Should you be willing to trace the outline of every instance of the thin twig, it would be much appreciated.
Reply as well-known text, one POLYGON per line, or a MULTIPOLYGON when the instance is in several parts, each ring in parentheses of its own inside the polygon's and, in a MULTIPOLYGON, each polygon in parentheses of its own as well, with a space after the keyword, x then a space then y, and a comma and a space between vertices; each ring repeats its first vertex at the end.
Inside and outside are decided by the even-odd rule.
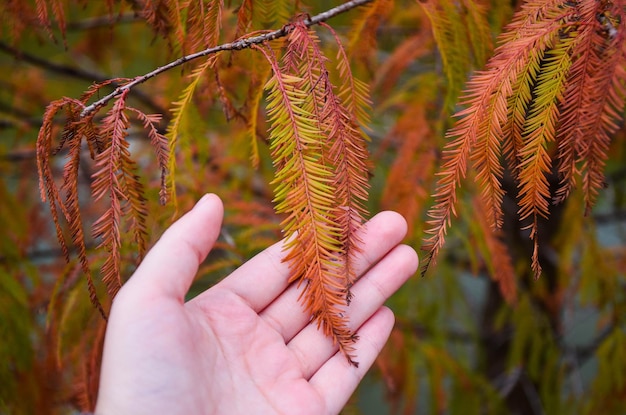
MULTIPOLYGON (((285 36, 290 33, 293 28, 288 24, 279 29, 256 36, 247 38, 241 38, 233 42, 227 43, 203 50, 199 52, 184 56, 166 65, 160 67, 142 76, 137 77, 132 81, 124 85, 117 88, 111 93, 85 107, 81 113, 81 117, 87 116, 108 103, 112 99, 155 76, 161 73, 181 65, 192 60, 219 52, 230 50, 240 50, 248 48, 253 45, 277 39, 285 36)), ((373 1, 374 0, 353 0, 304 20, 304 24, 308 27, 318 24, 344 12, 373 1)))
POLYGON ((19 60, 47 70, 56 73, 75 78, 92 82, 99 82, 108 79, 103 75, 80 68, 65 65, 52 62, 18 49, 4 42, 0 41, 0 51, 12 56, 19 60))

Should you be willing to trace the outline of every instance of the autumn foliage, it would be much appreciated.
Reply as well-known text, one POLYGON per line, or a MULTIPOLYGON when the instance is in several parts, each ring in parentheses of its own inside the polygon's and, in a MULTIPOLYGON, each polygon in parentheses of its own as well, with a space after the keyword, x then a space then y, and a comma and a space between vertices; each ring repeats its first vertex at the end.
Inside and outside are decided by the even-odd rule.
POLYGON ((548 218, 550 202, 560 203, 567 199, 578 175, 581 179, 587 213, 593 205, 604 182, 604 169, 611 134, 615 133, 621 121, 626 90, 624 23, 621 18, 623 7, 619 2, 601 1, 564 2, 560 1, 530 1, 523 4, 497 40, 500 44, 483 69, 471 77, 459 102, 466 107, 454 115, 461 119, 446 133, 450 143, 446 145, 435 197, 436 203, 430 213, 432 226, 426 247, 429 251, 427 263, 435 256, 443 244, 446 227, 454 208, 457 188, 471 161, 480 184, 484 211, 491 229, 499 229, 502 225, 502 203, 504 191, 501 184, 505 169, 514 177, 519 191, 519 219, 529 231, 533 243, 532 266, 537 278, 541 272, 538 250, 538 218, 548 218), (554 169, 558 172, 560 184, 555 193, 551 191, 548 177, 554 169))
MULTIPOLYGON (((287 238, 284 255, 312 323, 330 337, 353 365, 354 334, 342 312, 356 301, 349 291, 356 278, 352 263, 361 250, 356 232, 374 210, 393 209, 404 215, 410 228, 406 243, 424 249, 422 276, 411 281, 391 302, 397 317, 396 330, 365 387, 385 390, 384 408, 393 413, 621 413, 626 400, 625 271, 624 103, 626 99, 626 2, 605 0, 489 2, 478 0, 354 0, 349 2, 178 0, 151 1, 9 0, 0 4, 0 68, 6 75, 0 83, 0 172, 0 224, 6 231, 0 240, 0 330, 9 340, 0 349, 0 381, 0 413, 56 413, 94 409, 101 349, 110 302, 161 231, 206 192, 216 192, 226 201, 225 225, 216 249, 202 266, 191 296, 210 285, 278 238, 287 238), (574 316, 588 311, 596 324, 574 339, 568 334, 581 324, 574 316)), ((348 410, 369 413, 361 390, 348 410)))

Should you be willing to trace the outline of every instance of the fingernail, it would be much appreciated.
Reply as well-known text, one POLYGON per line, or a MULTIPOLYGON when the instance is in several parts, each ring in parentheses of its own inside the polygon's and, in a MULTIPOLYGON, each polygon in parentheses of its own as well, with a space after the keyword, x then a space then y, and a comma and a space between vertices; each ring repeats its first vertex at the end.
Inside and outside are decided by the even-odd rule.
POLYGON ((194 209, 199 206, 200 206, 205 203, 208 199, 210 195, 210 194, 206 193, 208 194, 204 194, 198 201, 194 207, 194 209))

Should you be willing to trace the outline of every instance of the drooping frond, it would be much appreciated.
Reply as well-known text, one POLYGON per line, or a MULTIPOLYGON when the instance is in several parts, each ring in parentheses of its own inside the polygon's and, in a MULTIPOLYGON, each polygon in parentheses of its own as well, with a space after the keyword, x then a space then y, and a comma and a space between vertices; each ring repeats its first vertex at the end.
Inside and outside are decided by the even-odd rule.
POLYGON ((66 105, 74 105, 79 107, 83 104, 69 99, 62 99, 50 103, 46 109, 43 119, 43 123, 40 129, 37 141, 37 162, 39 179, 40 195, 42 201, 48 202, 55 227, 57 237, 63 253, 64 258, 69 262, 69 251, 67 245, 60 223, 58 207, 63 208, 63 204, 57 187, 55 183, 51 165, 52 143, 54 132, 54 116, 66 105))
POLYGON ((259 112, 263 97, 265 80, 267 80, 271 72, 271 67, 264 62, 257 62, 254 56, 256 68, 263 67, 254 72, 251 80, 248 95, 248 104, 249 108, 248 121, 248 135, 250 139, 250 146, 251 150, 250 155, 252 165, 256 170, 259 166, 260 161, 259 142, 259 112))
POLYGON ((206 0, 190 0, 186 8, 185 41, 183 45, 183 53, 188 54, 212 47, 217 45, 220 33, 223 5, 223 0, 212 0, 207 2, 206 0))
POLYGON ((530 219, 530 236, 534 243, 533 266, 536 276, 540 273, 537 250, 537 218, 548 216, 553 196, 547 178, 554 166, 555 148, 560 159, 558 166, 561 177, 561 187, 556 197, 562 200, 568 194, 579 165, 583 171, 583 182, 590 184, 585 192, 591 201, 602 182, 603 161, 606 156, 610 134, 617 128, 624 97, 622 72, 625 60, 621 46, 624 36, 622 10, 608 2, 550 0, 546 1, 529 1, 523 4, 499 38, 500 45, 484 70, 475 74, 470 80, 460 102, 468 107, 455 114, 459 119, 446 135, 451 140, 445 149, 433 207, 430 212, 430 235, 423 247, 429 251, 424 270, 441 248, 447 227, 455 208, 457 190, 466 174, 468 158, 472 161, 481 190, 485 212, 491 227, 497 230, 502 222, 502 200, 504 193, 501 182, 505 167, 509 169, 519 188, 519 214, 522 221, 530 219), (592 163, 591 174, 584 173, 592 163), (591 156, 588 151, 596 152, 596 156, 591 156))
POLYGON ((156 128, 161 116, 148 115, 125 104, 129 90, 124 91, 99 126, 96 124, 95 113, 80 116, 87 102, 105 86, 122 80, 116 79, 93 85, 77 100, 66 98, 53 102, 47 109, 37 143, 38 167, 42 200, 48 200, 57 233, 66 261, 70 263, 69 246, 61 226, 61 216, 67 222, 70 233, 69 238, 80 263, 80 269, 86 281, 91 301, 104 317, 105 312, 97 294, 88 256, 79 199, 79 171, 84 141, 86 142, 90 157, 96 161, 96 171, 93 177, 92 190, 95 201, 105 200, 109 203, 106 212, 93 224, 93 232, 96 238, 102 238, 100 245, 108 254, 102 269, 102 278, 113 297, 121 284, 120 269, 120 255, 122 224, 127 225, 138 252, 137 257, 140 261, 146 249, 147 232, 146 221, 147 209, 145 205, 144 189, 136 173, 137 169, 128 149, 129 145, 125 138, 130 124, 125 112, 132 112, 141 121, 156 152, 156 158, 162 174, 161 198, 165 201, 165 175, 167 171, 169 152, 168 140, 156 128), (60 153, 62 149, 67 149, 67 160, 64 167, 62 184, 58 187, 53 179, 52 166, 54 156, 60 153), (66 119, 57 144, 53 146, 54 138, 59 132, 54 127, 55 114, 64 109, 66 119))
POLYGON ((140 261, 146 249, 147 232, 145 218, 147 214, 143 188, 136 173, 136 166, 130 155, 128 142, 126 138, 130 122, 126 114, 126 99, 129 91, 124 91, 116 101, 102 122, 101 133, 105 142, 105 149, 95 157, 95 171, 93 175, 92 190, 95 201, 105 201, 106 207, 105 211, 93 225, 93 234, 96 239, 101 238, 99 247, 104 248, 108 254, 101 268, 102 279, 110 296, 114 297, 122 284, 120 251, 122 244, 122 220, 127 217, 132 236, 138 250, 138 259, 140 261))
POLYGON ((186 15, 185 26, 185 33, 184 42, 182 46, 182 54, 189 54, 204 49, 208 47, 205 36, 207 35, 208 29, 206 25, 205 15, 206 13, 204 9, 206 5, 204 0, 189 0, 185 9, 186 15))
POLYGON ((224 6, 223 0, 214 0, 209 3, 209 8, 205 15, 204 24, 205 29, 204 33, 204 41, 206 45, 206 48, 216 46, 219 42, 222 25, 222 14, 224 6))
POLYGON ((131 107, 127 107, 127 110, 134 112, 143 125, 148 134, 151 144, 155 151, 158 164, 161 171, 161 188, 159 194, 160 198, 160 202, 163 206, 167 202, 168 192, 166 179, 168 170, 170 153, 170 145, 166 136, 159 132, 158 128, 156 127, 162 118, 161 115, 155 114, 145 114, 137 109, 131 107))
POLYGON ((169 179, 169 187, 171 191, 171 198, 176 206, 176 173, 175 175, 176 161, 175 154, 179 137, 179 128, 185 112, 193 97, 195 91, 205 71, 214 65, 218 55, 212 55, 200 65, 189 75, 190 83, 186 86, 178 100, 174 102, 172 111, 173 117, 168 126, 165 137, 169 142, 169 163, 168 167, 169 179))
MULTIPOLYGON (((402 115, 384 139, 384 145, 396 147, 397 155, 390 167, 382 197, 383 209, 392 209, 401 214, 407 221, 409 232, 409 238, 416 224, 421 219, 424 203, 428 196, 427 189, 436 166, 436 146, 435 135, 428 123, 426 106, 425 102, 418 102, 403 110, 402 115)), ((425 85, 421 90, 424 95, 428 95, 425 85)))
POLYGON ((128 143, 125 139, 129 125, 125 112, 126 97, 127 92, 119 97, 103 121, 103 127, 102 135, 107 138, 106 148, 96 156, 96 170, 93 174, 92 190, 95 201, 103 200, 107 202, 107 209, 93 225, 93 232, 94 238, 101 238, 100 247, 104 248, 108 254, 102 267, 102 279, 106 286, 109 294, 114 296, 122 285, 120 273, 121 266, 120 261, 122 206, 128 196, 121 187, 123 163, 122 159, 128 152, 128 143))
POLYGON ((91 126, 91 119, 85 119, 82 124, 77 122, 78 115, 83 106, 83 102, 66 98, 50 103, 44 116, 44 122, 40 130, 37 142, 37 160, 42 201, 48 201, 56 231, 57 237, 66 261, 70 262, 68 245, 61 227, 61 220, 58 213, 60 209, 69 226, 71 242, 76 248, 82 271, 85 275, 90 298, 93 304, 104 317, 105 313, 97 296, 95 287, 87 256, 78 197, 78 178, 82 138, 91 126), (52 158, 67 142, 69 147, 68 159, 63 172, 63 183, 59 189, 55 183, 52 171, 52 158), (52 142, 54 134, 53 123, 56 114, 61 108, 65 108, 67 119, 59 145, 53 149, 52 142), (65 200, 62 199, 62 193, 65 193, 65 200))
POLYGON ((36 13, 32 8, 31 5, 23 1, 17 0, 7 0, 9 1, 0 2, 0 17, 6 22, 3 26, 7 28, 7 33, 2 33, 8 38, 12 44, 16 44, 21 38, 23 33, 28 26, 28 20, 37 20, 36 13))
POLYGON ((180 16, 180 11, 178 7, 172 7, 172 3, 167 1, 153 0, 144 0, 133 4, 136 12, 150 25, 155 33, 167 39, 175 29, 177 36, 177 40, 182 46, 184 37, 182 34, 182 28, 180 16))
MULTIPOLYGON (((289 43, 286 51, 282 59, 283 67, 283 71, 302 77, 302 82, 298 87, 303 90, 310 90, 309 98, 306 102, 308 110, 311 116, 310 120, 317 123, 317 127, 321 132, 323 119, 322 114, 322 107, 324 103, 326 93, 324 84, 327 78, 327 71, 326 69, 327 59, 321 52, 318 45, 319 40, 312 30, 309 29, 298 21, 293 24, 293 29, 289 36, 289 43), (318 89, 318 84, 321 84, 318 89)), ((327 160, 322 160, 323 165, 327 163, 327 160)))
POLYGON ((489 55, 492 51, 493 45, 493 41, 491 32, 487 17, 487 6, 480 1, 474 0, 465 0, 462 2, 462 12, 459 14, 463 17, 475 65, 479 67, 483 66, 487 61, 489 55))
POLYGON ((555 139, 558 114, 558 104, 562 96, 563 86, 571 64, 570 55, 576 36, 561 35, 561 41, 552 49, 547 52, 536 80, 536 86, 533 91, 536 97, 531 106, 524 124, 523 145, 519 154, 520 161, 519 168, 519 214, 521 222, 530 217, 533 222, 527 227, 531 230, 530 237, 534 243, 532 265, 536 275, 540 275, 541 269, 538 258, 538 250, 537 225, 539 216, 548 217, 551 194, 547 176, 552 168, 551 158, 548 152, 551 144, 555 139))
POLYGON ((426 27, 422 26, 418 33, 404 40, 385 61, 378 70, 372 85, 372 90, 380 90, 382 97, 386 97, 396 86, 400 77, 406 69, 410 65, 417 59, 431 52, 433 41, 431 31, 426 27))
POLYGON ((501 222, 501 204, 503 192, 499 183, 503 171, 499 161, 499 141, 502 134, 502 127, 507 115, 507 100, 512 92, 512 87, 529 55, 535 50, 545 48, 555 36, 555 32, 561 25, 557 22, 544 22, 535 26, 533 31, 524 36, 518 35, 519 31, 528 30, 525 26, 517 27, 515 18, 509 28, 514 34, 504 33, 500 38, 509 38, 509 43, 498 47, 484 70, 475 74, 469 82, 460 102, 470 106, 454 115, 460 119, 446 135, 453 141, 446 145, 436 191, 434 195, 436 205, 428 212, 431 218, 428 222, 431 227, 427 232, 431 235, 423 248, 428 251, 423 270, 427 269, 431 259, 436 256, 443 243, 451 215, 455 214, 456 196, 457 188, 466 174, 468 157, 476 145, 481 151, 474 151, 473 160, 477 167, 483 193, 491 199, 485 206, 489 211, 488 216, 492 227, 499 227, 501 222))
POLYGON ((132 239, 137 249, 136 265, 140 263, 146 253, 148 236, 146 222, 147 212, 143 186, 137 173, 137 167, 135 162, 131 159, 130 154, 126 151, 121 151, 121 178, 123 182, 122 188, 126 190, 127 197, 125 203, 122 207, 122 215, 128 217, 129 225, 132 235, 132 239))
POLYGON ((508 167, 512 170, 512 174, 517 178, 519 163, 519 156, 524 143, 522 136, 524 131, 524 125, 526 116, 533 98, 532 92, 532 88, 540 68, 540 64, 544 56, 544 50, 540 49, 535 51, 531 51, 527 61, 524 65, 519 76, 512 86, 512 94, 508 97, 507 104, 508 108, 506 122, 502 129, 502 152, 508 167))
POLYGON ((337 94, 339 98, 352 117, 352 122, 357 126, 367 128, 370 122, 371 102, 369 98, 369 85, 353 75, 347 52, 337 34, 329 25, 322 23, 321 25, 330 31, 334 38, 337 46, 337 68, 340 80, 339 90, 337 94))
POLYGON ((94 159, 96 154, 100 152, 105 148, 101 140, 92 116, 89 116, 81 123, 80 130, 86 141, 89 149, 91 159, 94 159))
POLYGON ((367 210, 364 204, 367 200, 368 178, 366 136, 360 129, 360 125, 366 126, 369 121, 369 102, 367 85, 352 76, 344 49, 335 34, 338 47, 338 69, 341 85, 337 95, 334 86, 330 81, 326 60, 318 47, 316 34, 307 30, 301 23, 296 23, 290 45, 302 45, 310 51, 305 62, 307 67, 321 68, 321 72, 311 79, 319 100, 312 96, 314 104, 319 106, 318 114, 321 121, 321 128, 327 138, 329 161, 334 170, 335 184, 336 224, 342 231, 340 239, 344 254, 343 262, 345 266, 344 275, 346 279, 347 301, 351 300, 349 289, 356 279, 352 264, 354 256, 359 250, 360 241, 356 235, 356 231, 367 214, 367 210))
POLYGON ((587 215, 596 200, 598 190, 605 186, 604 171, 605 162, 608 156, 608 150, 611 140, 610 135, 617 131, 623 118, 624 101, 626 96, 626 18, 623 5, 608 3, 603 10, 596 14, 596 18, 600 26, 594 34, 592 61, 594 62, 594 73, 590 75, 590 93, 593 101, 589 103, 590 111, 584 119, 588 124, 588 133, 580 140, 578 160, 582 165, 582 186, 585 197, 585 211, 587 215))
MULTIPOLYGON (((358 97, 345 99, 338 94, 329 77, 328 59, 322 53, 317 35, 306 27, 300 19, 293 23, 288 46, 280 66, 270 48, 260 49, 271 64, 273 75, 266 87, 269 91, 267 109, 270 122, 270 146, 276 171, 274 182, 276 211, 288 215, 281 225, 289 241, 285 260, 290 263, 293 279, 306 284, 302 297, 308 311, 324 333, 338 343, 341 351, 354 364, 351 356, 354 338, 341 312, 341 307, 349 304, 351 286, 357 278, 352 264, 361 243, 355 233, 367 213, 364 204, 367 198, 367 153, 364 134, 360 131, 357 118, 363 118, 361 106, 368 101, 363 88, 353 93, 358 97), (345 102, 351 100, 351 109, 345 102)), ((339 63, 340 77, 350 84, 355 84, 349 71, 341 68, 343 64, 339 63)))
POLYGON ((428 0, 419 2, 431 22, 433 35, 437 43, 442 60, 444 73, 447 79, 447 90, 445 107, 452 108, 465 82, 466 75, 473 65, 483 66, 492 47, 492 41, 486 16, 486 7, 479 2, 472 0, 465 0, 461 2, 437 2, 428 0))
POLYGON ((36 9, 39 22, 45 29, 51 39, 55 40, 52 28, 52 22, 50 18, 50 14, 48 8, 51 7, 54 18, 65 43, 66 27, 65 13, 62 2, 59 0, 52 0, 48 1, 40 0, 36 0, 36 9))
MULTIPOLYGON (((585 215, 589 213, 597 198, 598 190, 605 187, 605 177, 603 172, 608 155, 609 146, 611 142, 610 134, 617 131, 622 117, 623 100, 626 95, 626 73, 623 66, 615 65, 612 79, 605 83, 601 78, 597 84, 609 86, 601 111, 597 118, 595 134, 587 137, 590 141, 583 147, 579 158, 583 160, 582 173, 582 186, 585 197, 585 215)), ((624 61, 624 52, 621 57, 615 57, 624 61)))
POLYGON ((377 40, 377 30, 382 23, 391 12, 393 8, 393 2, 390 0, 380 0, 372 3, 364 7, 359 17, 352 23, 353 27, 350 31, 350 36, 347 48, 349 56, 367 67, 369 66, 369 61, 372 51, 376 50, 377 40))
POLYGON ((252 26, 253 12, 254 7, 255 3, 254 0, 243 0, 239 6, 237 10, 237 23, 235 35, 235 38, 238 38, 249 32, 252 26))
POLYGON ((64 204, 66 220, 70 230, 72 242, 76 249, 82 272, 86 278, 89 295, 92 303, 99 311, 104 318, 105 313, 98 298, 92 274, 87 256, 82 217, 79 202, 78 179, 82 140, 80 135, 84 135, 83 130, 91 126, 90 120, 80 125, 77 121, 79 111, 77 107, 73 114, 68 114, 68 121, 80 126, 77 129, 72 126, 66 127, 64 135, 74 135, 69 143, 69 147, 68 160, 64 168, 63 177, 63 182, 61 189, 66 195, 64 204))
POLYGON ((295 12, 294 3, 292 0, 254 0, 253 17, 253 21, 261 23, 259 28, 264 29, 287 24, 295 12))
MULTIPOLYGON (((274 180, 276 211, 288 215, 281 225, 288 241, 285 247, 288 253, 284 260, 289 262, 292 274, 291 279, 305 284, 302 298, 307 308, 323 332, 337 342, 344 353, 348 356, 352 353, 353 336, 338 308, 344 295, 344 286, 339 275, 340 265, 339 246, 335 237, 340 231, 330 219, 333 213, 332 196, 334 192, 332 171, 322 163, 324 143, 320 136, 317 122, 304 109, 309 93, 298 88, 304 79, 292 75, 284 74, 276 61, 270 60, 274 73, 266 87, 270 90, 267 105, 272 137, 271 146, 276 172, 274 180)), ((264 51, 270 59, 271 55, 264 51)))
MULTIPOLYGON (((579 29, 580 55, 571 65, 568 82, 568 86, 564 93, 559 121, 561 127, 557 136, 558 146, 558 169, 561 182, 555 198, 557 203, 565 200, 569 195, 574 185, 578 148, 590 131, 589 118, 584 115, 604 91, 590 92, 596 88, 591 85, 594 73, 598 68, 598 63, 594 45, 598 40, 603 41, 592 25, 581 25, 579 29)), ((590 21, 598 12, 598 4, 588 4, 581 8, 581 13, 584 21, 590 21)))

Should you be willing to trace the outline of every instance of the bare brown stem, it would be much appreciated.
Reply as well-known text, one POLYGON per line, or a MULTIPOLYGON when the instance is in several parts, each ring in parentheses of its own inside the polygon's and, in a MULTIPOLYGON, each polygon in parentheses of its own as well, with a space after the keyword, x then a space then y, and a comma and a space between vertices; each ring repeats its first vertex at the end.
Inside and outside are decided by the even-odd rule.
MULTIPOLYGON (((158 68, 144 75, 136 77, 131 81, 124 85, 117 87, 114 91, 84 108, 80 115, 81 117, 85 117, 105 105, 112 99, 120 95, 125 91, 130 89, 164 72, 195 59, 217 53, 222 51, 247 49, 253 45, 277 39, 285 36, 291 32, 292 26, 287 24, 280 29, 265 33, 261 35, 245 38, 241 38, 235 41, 209 48, 202 51, 187 55, 158 68)), ((321 23, 337 15, 370 2, 374 0, 353 0, 304 20, 304 24, 308 27, 321 23)))

